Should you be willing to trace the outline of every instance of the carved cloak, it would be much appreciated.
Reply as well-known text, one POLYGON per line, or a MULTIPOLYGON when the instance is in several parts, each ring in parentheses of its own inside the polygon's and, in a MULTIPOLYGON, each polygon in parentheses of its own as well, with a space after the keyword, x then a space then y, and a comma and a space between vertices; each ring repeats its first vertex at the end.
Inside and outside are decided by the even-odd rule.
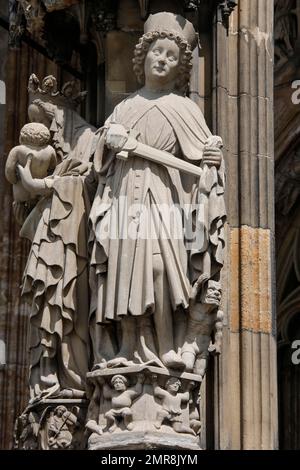
POLYGON ((118 160, 112 152, 104 147, 105 129, 111 122, 122 124, 127 129, 133 129, 139 133, 138 141, 199 165, 202 159, 202 151, 207 138, 211 135, 200 109, 189 99, 176 94, 160 95, 142 90, 132 95, 117 106, 102 130, 95 156, 95 166, 99 173, 99 185, 90 216, 92 230, 90 238, 91 256, 91 287, 92 291, 91 314, 96 314, 96 321, 100 323, 119 319, 127 315, 140 316, 146 313, 155 313, 155 293, 153 287, 153 254, 160 253, 167 273, 169 294, 173 312, 179 308, 188 309, 192 284, 202 273, 207 280, 217 275, 222 265, 223 239, 223 230, 225 211, 223 196, 224 176, 224 165, 222 164, 211 187, 209 196, 204 199, 200 191, 199 179, 138 157, 130 157, 128 161, 118 160), (194 225, 198 220, 198 239, 191 246, 187 243, 182 210, 194 225), (202 215, 198 210, 201 199, 205 207, 202 215), (168 216, 175 206, 178 210, 174 218, 168 216), (204 262, 204 257, 209 257, 209 262, 204 262))

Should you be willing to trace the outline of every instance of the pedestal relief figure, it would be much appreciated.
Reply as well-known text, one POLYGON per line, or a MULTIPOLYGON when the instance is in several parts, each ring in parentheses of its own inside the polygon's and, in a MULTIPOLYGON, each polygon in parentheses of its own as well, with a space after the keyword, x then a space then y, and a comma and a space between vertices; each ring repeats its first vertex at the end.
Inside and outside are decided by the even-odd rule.
POLYGON ((164 421, 169 422, 175 431, 181 433, 195 434, 191 428, 187 427, 182 424, 182 406, 190 401, 190 395, 189 391, 182 393, 178 393, 181 386, 181 382, 178 378, 172 377, 168 379, 164 389, 158 386, 157 381, 157 376, 152 376, 154 391, 154 396, 161 401, 161 407, 157 414, 155 425, 156 429, 160 429, 164 421))

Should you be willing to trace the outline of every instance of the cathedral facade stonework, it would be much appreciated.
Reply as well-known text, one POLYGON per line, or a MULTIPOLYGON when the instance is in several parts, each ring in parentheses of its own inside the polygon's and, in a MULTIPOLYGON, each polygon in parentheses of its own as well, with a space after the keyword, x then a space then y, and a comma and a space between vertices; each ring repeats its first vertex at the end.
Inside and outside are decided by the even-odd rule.
POLYGON ((0 447, 4 449, 177 449, 182 450, 299 448, 298 388, 299 372, 294 355, 300 335, 298 312, 298 156, 299 2, 295 0, 179 1, 135 0, 97 1, 34 1, 12 0, 0 3, 0 52, 5 59, 0 66, 0 96, 1 202, 3 221, 1 226, 0 323, 0 447))

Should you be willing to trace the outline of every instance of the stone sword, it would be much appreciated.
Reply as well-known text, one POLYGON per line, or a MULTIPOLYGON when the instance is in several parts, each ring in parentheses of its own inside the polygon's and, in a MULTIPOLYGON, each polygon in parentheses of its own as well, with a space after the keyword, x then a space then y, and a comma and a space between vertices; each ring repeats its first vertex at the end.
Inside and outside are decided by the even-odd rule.
MULTIPOLYGON (((179 171, 199 177, 203 174, 203 169, 195 165, 178 158, 165 151, 154 148, 139 142, 135 139, 140 135, 134 130, 130 130, 128 139, 123 148, 116 156, 118 159, 127 160, 132 155, 138 156, 145 159, 179 170, 179 171)), ((222 146, 222 139, 218 136, 209 136, 205 145, 221 148, 222 146)))
POLYGON ((200 177, 202 173, 202 169, 201 168, 177 158, 165 151, 159 150, 139 142, 135 138, 139 135, 135 130, 130 130, 128 139, 123 148, 124 149, 115 155, 119 159, 126 160, 132 155, 138 156, 143 158, 181 171, 196 176, 200 177))

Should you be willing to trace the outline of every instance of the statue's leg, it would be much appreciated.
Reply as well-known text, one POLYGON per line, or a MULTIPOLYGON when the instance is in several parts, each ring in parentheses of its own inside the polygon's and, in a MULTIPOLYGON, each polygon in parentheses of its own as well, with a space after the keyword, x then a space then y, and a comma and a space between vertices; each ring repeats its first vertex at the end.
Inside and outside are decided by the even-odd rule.
POLYGON ((111 331, 113 328, 113 324, 100 324, 96 322, 96 317, 97 316, 93 315, 90 321, 89 330, 93 348, 94 362, 93 369, 97 368, 101 368, 101 365, 105 365, 106 361, 116 356, 117 347, 116 342, 112 340, 113 335, 111 331))
POLYGON ((41 379, 41 383, 48 388, 53 386, 57 384, 58 382, 57 372, 56 371, 57 367, 56 358, 51 357, 47 356, 42 356, 40 362, 41 379))
POLYGON ((127 363, 133 359, 136 348, 137 341, 136 340, 136 329, 137 331, 136 318, 127 316, 129 317, 124 317, 121 321, 122 336, 121 343, 121 347, 118 353, 114 359, 108 361, 107 365, 108 367, 117 366, 125 366, 129 364, 127 363))
POLYGON ((113 410, 109 410, 105 415, 105 416, 107 423, 107 427, 109 432, 113 432, 117 427, 116 423, 116 419, 115 414, 113 410))
POLYGON ((173 324, 172 311, 169 293, 169 289, 167 277, 163 261, 161 254, 154 254, 153 257, 154 282, 155 304, 154 320, 159 349, 159 354, 160 358, 166 367, 175 368, 183 368, 184 364, 179 355, 175 352, 174 347, 173 324))
POLYGON ((160 429, 163 422, 166 419, 170 416, 170 413, 168 411, 161 409, 157 414, 156 420, 154 424, 157 429, 160 429))
POLYGON ((125 408, 124 410, 123 408, 122 414, 124 421, 125 426, 127 430, 131 430, 133 429, 132 416, 132 411, 129 409, 131 408, 125 408))
POLYGON ((189 434, 196 435, 196 434, 193 429, 189 428, 189 427, 184 425, 180 422, 174 422, 172 425, 173 428, 175 432, 181 433, 185 433, 189 434))
POLYGON ((190 307, 190 308, 186 338, 182 350, 182 358, 185 364, 187 371, 194 371, 196 358, 200 356, 204 358, 208 352, 208 348, 211 340, 211 335, 216 318, 216 314, 209 312, 213 307, 197 303, 190 307))

